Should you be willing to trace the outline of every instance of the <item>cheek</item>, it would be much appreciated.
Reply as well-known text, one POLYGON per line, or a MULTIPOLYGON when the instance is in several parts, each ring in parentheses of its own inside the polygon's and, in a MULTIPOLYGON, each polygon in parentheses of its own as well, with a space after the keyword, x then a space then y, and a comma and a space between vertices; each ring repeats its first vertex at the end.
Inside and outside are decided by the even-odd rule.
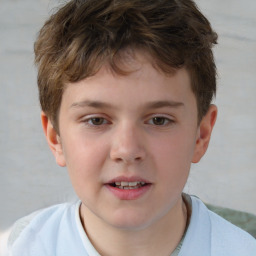
POLYGON ((154 153, 155 151, 154 158, 159 170, 162 170, 162 175, 169 176, 165 178, 172 176, 187 176, 189 171, 193 155, 195 144, 193 136, 184 134, 183 132, 178 132, 171 135, 161 139, 154 143, 154 153))
POLYGON ((181 131, 178 131, 164 137, 160 138, 160 140, 154 142, 155 147, 157 153, 158 151, 160 156, 166 157, 170 159, 177 158, 177 160, 181 158, 185 160, 192 157, 195 146, 195 140, 194 136, 190 133, 186 133, 181 131))
POLYGON ((63 145, 67 168, 72 185, 78 196, 82 201, 86 202, 90 201, 90 198, 94 199, 95 194, 100 193, 101 183, 101 172, 106 156, 106 150, 104 146, 91 139, 81 139, 82 137, 78 136, 74 136, 68 140, 64 141, 63 145))
POLYGON ((78 179, 83 177, 83 180, 88 179, 97 175, 97 171, 104 162, 107 156, 106 143, 102 140, 96 140, 92 137, 79 135, 77 132, 76 136, 70 136, 68 140, 64 141, 63 144, 64 154, 70 176, 75 177, 78 179))

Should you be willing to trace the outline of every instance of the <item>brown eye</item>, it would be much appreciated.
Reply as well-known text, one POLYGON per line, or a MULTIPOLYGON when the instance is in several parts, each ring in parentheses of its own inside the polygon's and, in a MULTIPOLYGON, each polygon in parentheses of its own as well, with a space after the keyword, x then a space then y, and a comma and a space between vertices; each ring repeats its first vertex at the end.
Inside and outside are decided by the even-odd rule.
POLYGON ((164 125, 169 122, 168 121, 166 118, 162 117, 154 117, 152 120, 154 125, 164 125))
POLYGON ((105 124, 106 120, 103 118, 95 117, 97 118, 92 118, 87 122, 89 123, 96 126, 100 125, 105 124))

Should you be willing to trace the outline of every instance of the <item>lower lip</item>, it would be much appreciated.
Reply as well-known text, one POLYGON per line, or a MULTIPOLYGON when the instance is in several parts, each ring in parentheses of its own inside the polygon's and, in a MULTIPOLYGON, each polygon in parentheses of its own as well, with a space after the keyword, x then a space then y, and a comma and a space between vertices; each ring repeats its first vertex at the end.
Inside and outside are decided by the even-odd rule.
POLYGON ((147 193, 150 189, 152 185, 150 184, 148 184, 139 188, 133 189, 122 189, 115 187, 114 187, 110 185, 105 185, 108 190, 115 196, 121 200, 135 200, 140 198, 147 193))

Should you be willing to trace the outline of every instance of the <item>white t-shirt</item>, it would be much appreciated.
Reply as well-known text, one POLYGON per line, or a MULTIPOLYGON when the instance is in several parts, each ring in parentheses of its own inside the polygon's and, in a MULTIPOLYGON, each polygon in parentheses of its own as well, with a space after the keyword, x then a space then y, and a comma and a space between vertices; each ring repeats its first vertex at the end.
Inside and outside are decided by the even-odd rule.
MULTIPOLYGON (((9 240, 9 256, 68 256, 72 255, 95 256, 99 256, 99 254, 95 249, 88 238, 82 226, 79 215, 79 209, 81 202, 74 204, 62 204, 53 206, 33 214, 18 221, 14 227, 9 240)), ((179 253, 176 250, 175 255, 184 256, 256 256, 256 240, 247 233, 207 209, 206 206, 197 198, 191 195, 192 205, 192 213, 189 225, 179 253)))

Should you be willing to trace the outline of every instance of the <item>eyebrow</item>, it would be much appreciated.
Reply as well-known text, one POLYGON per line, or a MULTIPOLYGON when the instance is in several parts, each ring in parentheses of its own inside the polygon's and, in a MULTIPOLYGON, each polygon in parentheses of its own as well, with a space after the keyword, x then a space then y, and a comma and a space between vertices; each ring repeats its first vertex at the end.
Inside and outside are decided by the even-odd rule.
MULTIPOLYGON (((115 108, 114 106, 108 103, 99 101, 83 100, 85 101, 76 102, 71 105, 70 108, 79 108, 86 107, 99 108, 97 109, 103 108, 107 108, 111 109, 115 108)), ((145 105, 145 108, 152 109, 156 109, 166 107, 176 108, 184 106, 184 103, 170 100, 165 100, 167 101, 156 101, 150 102, 145 105)))
POLYGON ((103 102, 97 101, 83 100, 85 101, 77 102, 73 103, 70 107, 71 108, 84 107, 101 108, 113 108, 113 106, 111 104, 103 102))
POLYGON ((184 103, 175 101, 165 100, 167 101, 159 101, 151 102, 147 104, 146 103, 146 108, 153 109, 161 108, 166 107, 176 108, 184 106, 184 103))

